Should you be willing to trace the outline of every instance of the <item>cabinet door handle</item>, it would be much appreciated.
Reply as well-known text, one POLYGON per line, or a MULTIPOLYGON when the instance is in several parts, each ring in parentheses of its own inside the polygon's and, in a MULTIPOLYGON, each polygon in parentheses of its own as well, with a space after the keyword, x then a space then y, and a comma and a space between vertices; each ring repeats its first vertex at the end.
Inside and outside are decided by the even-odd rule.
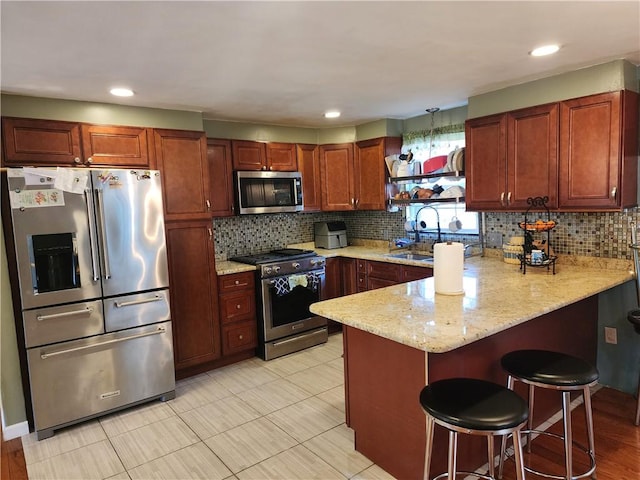
POLYGON ((507 199, 507 205, 510 205, 511 203, 512 192, 508 192, 507 199))
POLYGON ((359 203, 359 199, 355 199, 355 204, 356 208, 358 207, 359 203))
POLYGON ((505 194, 505 192, 502 192, 500 198, 500 202, 502 206, 505 206, 504 200, 505 194))
POLYGON ((89 164, 92 164, 93 160, 93 158, 92 157, 88 157, 86 162, 89 164))
POLYGON ((614 186, 611 191, 611 197, 615 199, 617 194, 617 187, 614 186))
POLYGON ((213 237, 213 233, 211 228, 208 228, 208 231, 209 237, 213 237))
POLYGON ((205 201, 207 210, 210 210, 211 209, 211 205, 209 200, 208 199, 205 201))
POLYGON ((243 340, 243 335, 239 335, 238 339, 239 337, 239 340, 243 340))
POLYGON ((239 304, 237 304, 236 307, 238 310, 241 309, 241 305, 239 304))
POLYGON ((235 282, 235 285, 239 285, 240 281, 239 283, 239 280, 235 280, 234 284, 235 282))
POLYGON ((75 157, 74 159, 74 163, 76 164, 80 164, 81 162, 80 158, 79 157, 75 157))

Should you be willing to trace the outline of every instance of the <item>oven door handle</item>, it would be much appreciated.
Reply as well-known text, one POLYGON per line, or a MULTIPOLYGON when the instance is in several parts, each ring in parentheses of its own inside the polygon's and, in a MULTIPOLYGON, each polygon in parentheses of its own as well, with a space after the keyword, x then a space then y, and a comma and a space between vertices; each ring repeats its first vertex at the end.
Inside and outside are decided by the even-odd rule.
POLYGON ((314 331, 312 332, 299 335, 298 335, 294 338, 290 338, 283 340, 274 342, 271 344, 275 347, 287 344, 287 343, 300 341, 300 339, 311 337, 317 335, 318 331, 314 331))

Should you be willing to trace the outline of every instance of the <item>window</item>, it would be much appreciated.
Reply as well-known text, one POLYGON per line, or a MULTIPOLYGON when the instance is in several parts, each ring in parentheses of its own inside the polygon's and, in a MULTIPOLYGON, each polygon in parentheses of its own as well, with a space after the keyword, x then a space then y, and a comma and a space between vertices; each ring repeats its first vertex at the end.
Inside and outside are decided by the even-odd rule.
MULTIPOLYGON (((467 212, 465 203, 440 203, 434 202, 427 205, 432 208, 424 208, 424 204, 413 204, 405 207, 405 217, 412 227, 418 215, 418 221, 425 221, 426 227, 420 231, 437 233, 437 218, 439 214, 442 233, 448 235, 453 234, 449 229, 449 224, 455 215, 462 223, 462 228, 454 233, 459 235, 479 234, 479 215, 475 212, 467 212)), ((413 154, 414 161, 423 162, 435 156, 448 155, 451 151, 465 146, 464 125, 460 124, 434 128, 418 132, 411 132, 403 136, 403 143, 402 152, 407 154, 410 150, 413 154)), ((436 185, 446 188, 456 185, 465 188, 465 179, 453 177, 431 178, 421 183, 406 186, 407 191, 416 186, 424 188, 432 188, 436 185)))

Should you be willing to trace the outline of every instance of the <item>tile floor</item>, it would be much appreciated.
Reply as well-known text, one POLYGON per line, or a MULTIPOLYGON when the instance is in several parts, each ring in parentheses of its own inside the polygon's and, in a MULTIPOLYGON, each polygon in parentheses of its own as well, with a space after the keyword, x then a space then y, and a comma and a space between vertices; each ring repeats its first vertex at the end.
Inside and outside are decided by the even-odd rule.
POLYGON ((255 358, 177 382, 175 400, 164 403, 158 401, 58 431, 49 439, 37 441, 33 433, 22 438, 29 479, 131 479, 240 479, 393 479, 390 475, 354 450, 353 431, 344 424, 344 396, 342 350, 342 338, 340 334, 331 336, 326 344, 267 362, 255 358))

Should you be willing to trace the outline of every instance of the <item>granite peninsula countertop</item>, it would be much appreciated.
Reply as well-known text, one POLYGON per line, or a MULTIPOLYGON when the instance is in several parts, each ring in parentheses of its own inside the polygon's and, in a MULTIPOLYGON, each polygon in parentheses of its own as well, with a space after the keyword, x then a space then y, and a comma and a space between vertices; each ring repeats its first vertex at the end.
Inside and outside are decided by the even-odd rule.
POLYGON ((309 308, 313 313, 426 352, 441 353, 455 349, 622 284, 635 278, 631 268, 603 268, 595 257, 591 264, 574 261, 556 265, 556 275, 547 272, 546 268, 528 268, 525 276, 521 273, 518 266, 506 263, 495 257, 473 257, 466 259, 463 282, 464 294, 454 296, 435 294, 433 278, 425 279, 315 303, 309 308))

